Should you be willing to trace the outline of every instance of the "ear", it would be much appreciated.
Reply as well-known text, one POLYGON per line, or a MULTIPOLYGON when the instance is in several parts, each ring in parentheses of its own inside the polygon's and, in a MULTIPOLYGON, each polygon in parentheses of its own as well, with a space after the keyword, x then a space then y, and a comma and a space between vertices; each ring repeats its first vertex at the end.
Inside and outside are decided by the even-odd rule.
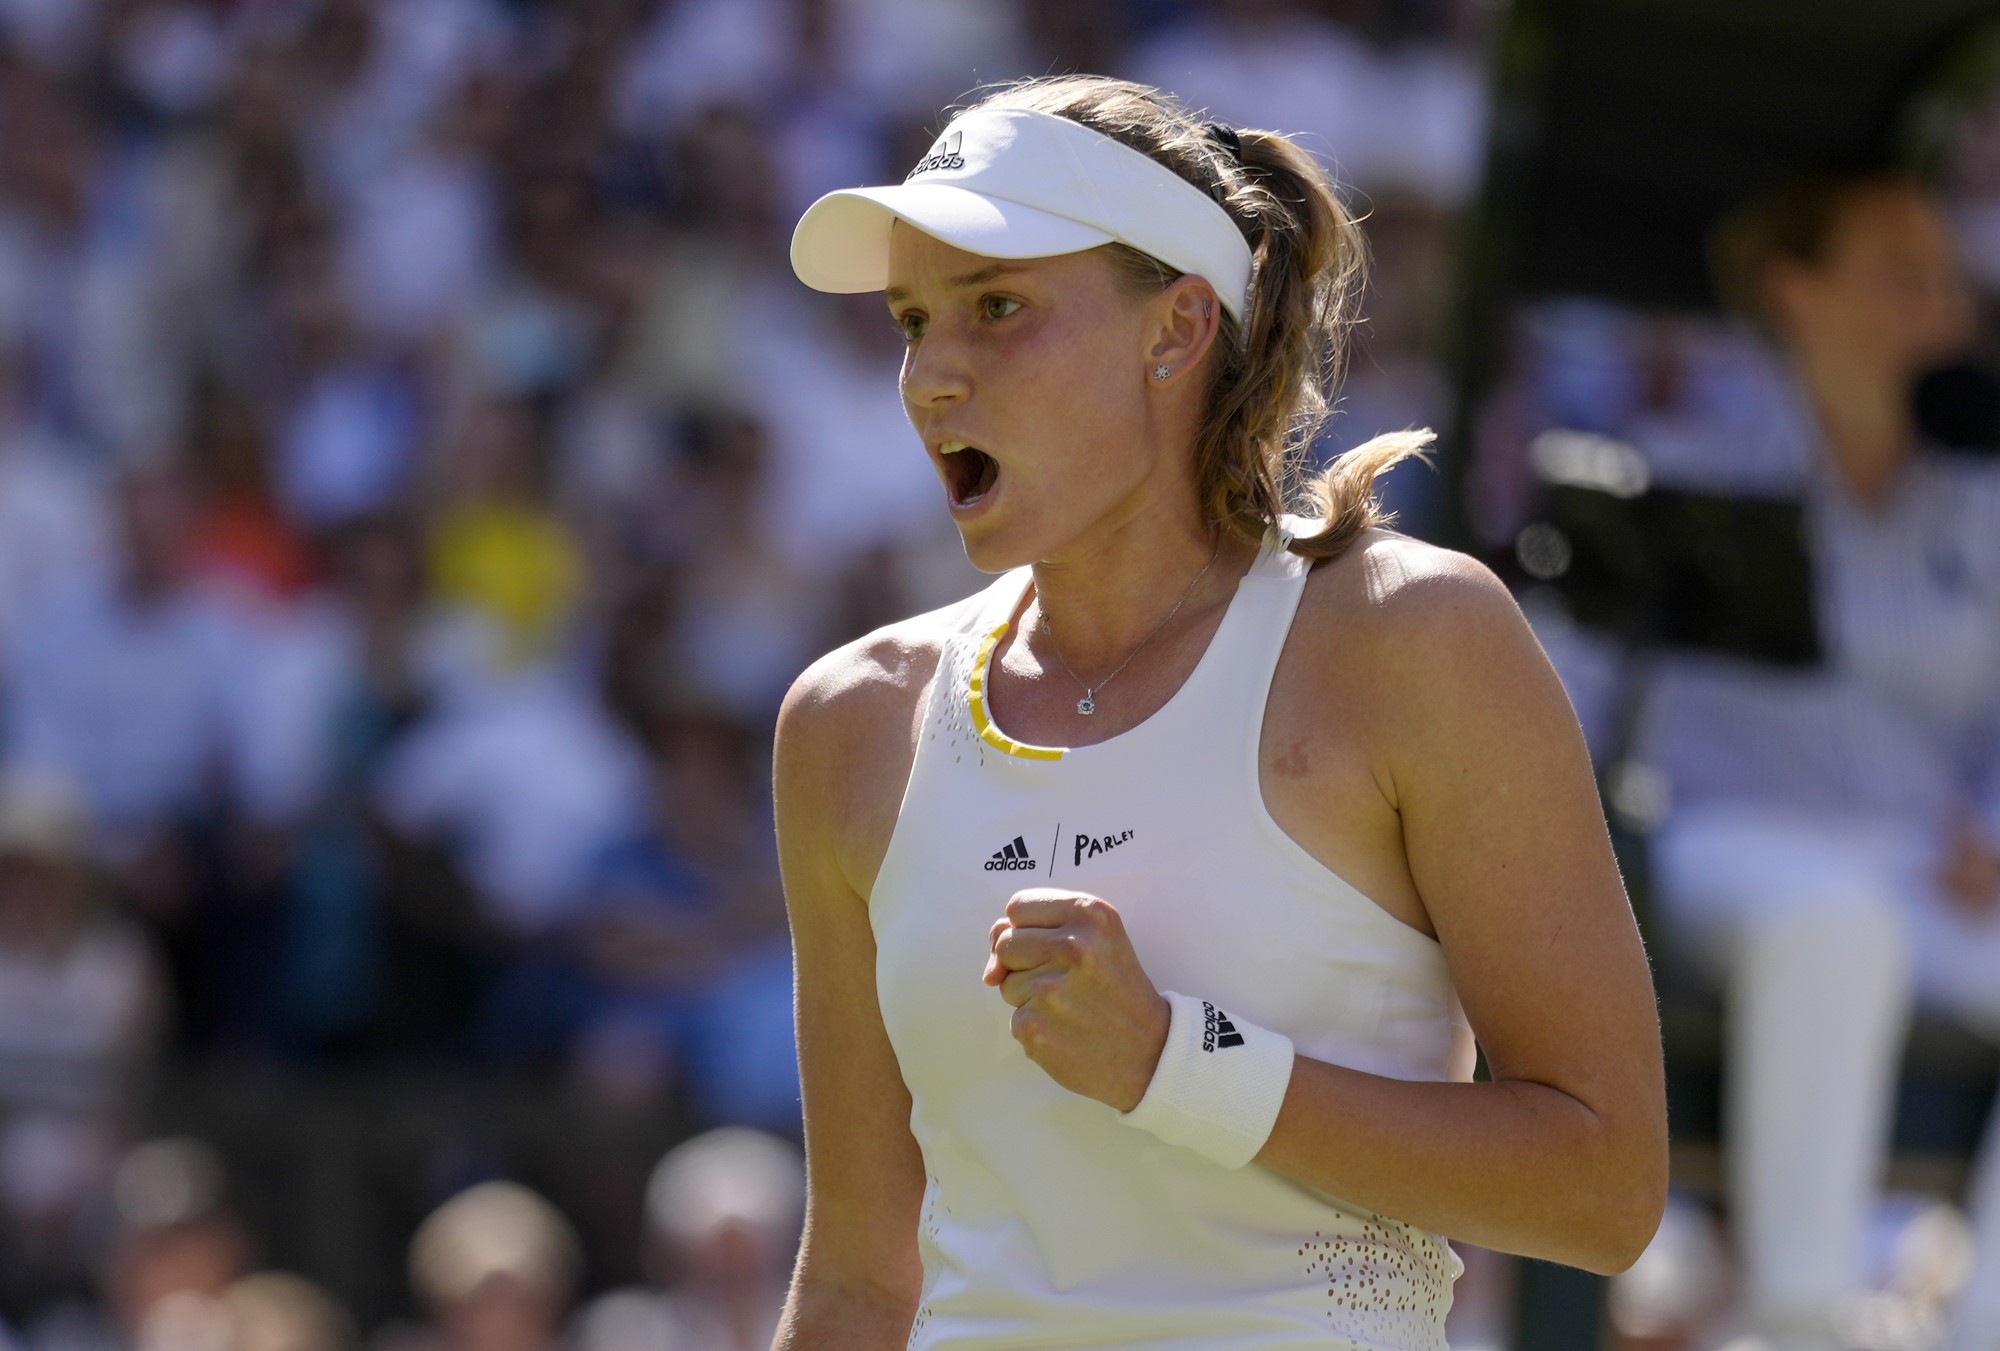
POLYGON ((1149 386, 1160 388, 1177 384, 1197 369, 1214 342, 1223 317, 1221 303, 1211 285, 1200 276, 1184 275, 1170 284, 1149 304, 1142 355, 1149 386), (1167 372, 1166 379, 1155 379, 1152 373, 1163 367, 1167 372))

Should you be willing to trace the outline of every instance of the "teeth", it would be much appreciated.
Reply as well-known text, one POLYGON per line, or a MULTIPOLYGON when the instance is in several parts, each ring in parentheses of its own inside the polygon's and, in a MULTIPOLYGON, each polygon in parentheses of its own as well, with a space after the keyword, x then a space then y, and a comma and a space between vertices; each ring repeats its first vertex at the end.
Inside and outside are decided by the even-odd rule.
POLYGON ((943 443, 940 448, 943 455, 950 455, 971 448, 970 444, 961 440, 951 440, 943 443))

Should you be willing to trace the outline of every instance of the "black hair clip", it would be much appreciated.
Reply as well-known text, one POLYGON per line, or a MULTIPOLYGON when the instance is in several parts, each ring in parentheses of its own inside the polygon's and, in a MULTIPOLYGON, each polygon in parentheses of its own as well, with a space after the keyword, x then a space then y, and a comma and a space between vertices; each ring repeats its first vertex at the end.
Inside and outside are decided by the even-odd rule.
MULTIPOLYGON (((1201 130, 1203 137, 1218 151, 1227 157, 1232 163, 1241 164, 1241 140, 1237 131, 1225 123, 1212 121, 1203 124, 1201 130)), ((1227 191, 1227 175, 1225 171, 1209 189, 1211 197, 1219 204, 1226 205, 1227 191)))

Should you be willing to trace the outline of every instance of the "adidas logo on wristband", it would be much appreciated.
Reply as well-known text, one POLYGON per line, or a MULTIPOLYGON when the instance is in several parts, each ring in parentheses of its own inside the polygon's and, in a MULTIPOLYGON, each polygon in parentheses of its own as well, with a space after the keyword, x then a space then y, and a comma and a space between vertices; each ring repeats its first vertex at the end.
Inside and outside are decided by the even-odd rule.
POLYGON ((1211 1003, 1203 1001, 1205 1025, 1202 1041, 1202 1051, 1212 1053, 1219 1048, 1229 1048, 1243 1045, 1245 1039, 1237 1030, 1228 1016, 1211 1003))
POLYGON ((1226 1168, 1239 1168, 1253 1161, 1269 1137, 1281 1109, 1292 1072, 1295 1050, 1286 1035, 1227 1014, 1207 1000, 1162 990, 1170 1011, 1168 1035, 1143 1098, 1121 1120, 1168 1143, 1187 1148, 1226 1168), (1232 1048, 1229 1056, 1216 1056, 1214 1050, 1232 1048))

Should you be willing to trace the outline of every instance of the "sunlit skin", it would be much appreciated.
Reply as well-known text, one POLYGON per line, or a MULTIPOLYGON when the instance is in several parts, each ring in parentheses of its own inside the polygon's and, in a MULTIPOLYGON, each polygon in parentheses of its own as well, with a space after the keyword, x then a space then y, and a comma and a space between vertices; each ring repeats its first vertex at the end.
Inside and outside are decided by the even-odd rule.
MULTIPOLYGON (((1627 1267, 1654 1231, 1665 1191, 1665 1124, 1657 1029, 1645 961, 1605 835, 1586 754, 1566 697, 1503 586, 1470 559, 1377 530, 1311 575, 1272 683, 1258 754, 1264 806, 1294 841, 1398 920, 1437 940, 1496 1082, 1405 1082, 1301 1057, 1258 1165, 1381 1213, 1460 1239, 1607 1271, 1627 1267)), ((1103 251, 1001 264, 899 226, 892 234, 887 305, 909 344, 901 379, 904 400, 974 564, 990 572, 1031 565, 1031 592, 995 657, 988 692, 994 720, 1021 741, 1081 746, 1132 730, 1170 699, 1202 656, 1255 550, 1231 537, 1171 623, 1149 638, 1217 546, 1199 508, 1189 466, 1221 309, 1201 278, 1135 291, 1103 251), (967 506, 964 477, 941 453, 950 439, 978 446, 1000 466, 991 490, 967 506), (1046 618, 1080 676, 1096 681, 1138 651, 1087 719, 1041 623, 1046 618)), ((912 1101, 880 1017, 868 901, 896 826, 923 702, 961 606, 895 624, 821 659, 795 685, 779 718, 775 772, 779 847, 793 931, 809 1186, 807 1227, 779 1351, 859 1351, 905 1343, 921 1279, 914 1238, 926 1173, 909 1125, 912 1101)), ((1168 1011, 1110 897, 1036 888, 1014 894, 993 917, 984 971, 966 971, 1012 1008, 1013 1035, 1030 1061, 1068 1091, 1126 1111, 1143 1096, 1167 1033, 1168 1011)))
MULTIPOLYGON (((905 408, 942 481, 950 483, 941 446, 951 439, 967 441, 998 460, 1001 474, 992 491, 971 510, 953 510, 972 564, 991 573, 1033 563, 1037 604, 1061 637, 1063 654, 1083 676, 1110 671, 1159 621, 1210 556, 1216 536, 1200 519, 1191 467, 1193 431, 1206 385, 1205 360, 1220 324, 1213 291, 1202 278, 1183 278, 1154 297, 1135 296, 1100 250, 1040 259, 994 260, 957 249, 900 224, 891 233, 888 306, 908 345, 899 381, 905 408), (1164 383, 1150 375, 1161 364, 1170 371, 1164 383)), ((1216 583, 1231 571, 1218 560, 1216 583)), ((1237 572, 1250 551, 1238 549, 1237 572)))

